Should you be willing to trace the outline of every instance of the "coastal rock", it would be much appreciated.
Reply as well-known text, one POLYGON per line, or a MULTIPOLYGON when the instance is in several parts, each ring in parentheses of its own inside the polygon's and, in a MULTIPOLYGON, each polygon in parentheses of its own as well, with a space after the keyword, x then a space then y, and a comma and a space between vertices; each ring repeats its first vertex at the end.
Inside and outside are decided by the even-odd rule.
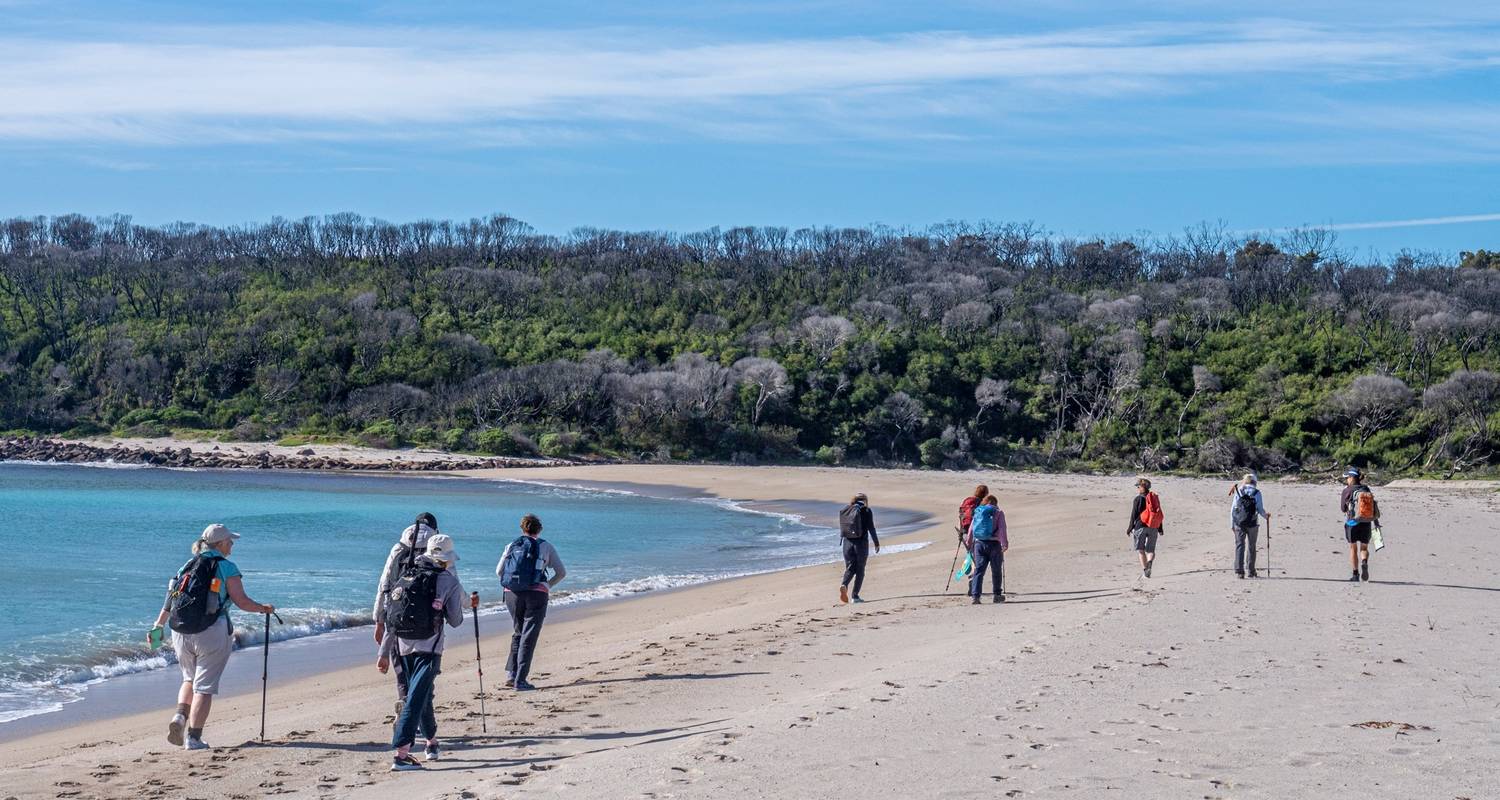
POLYGON ((248 454, 238 447, 225 451, 216 446, 210 451, 196 452, 189 447, 164 447, 157 449, 124 445, 96 446, 83 443, 32 437, 17 437, 0 440, 0 461, 29 461, 59 463, 103 463, 222 469, 282 469, 377 472, 384 471, 415 472, 442 472, 517 467, 560 466, 571 462, 561 460, 533 461, 499 457, 478 458, 458 456, 414 460, 407 456, 392 455, 383 459, 358 461, 342 457, 320 456, 313 448, 306 448, 293 455, 277 454, 263 449, 248 454))

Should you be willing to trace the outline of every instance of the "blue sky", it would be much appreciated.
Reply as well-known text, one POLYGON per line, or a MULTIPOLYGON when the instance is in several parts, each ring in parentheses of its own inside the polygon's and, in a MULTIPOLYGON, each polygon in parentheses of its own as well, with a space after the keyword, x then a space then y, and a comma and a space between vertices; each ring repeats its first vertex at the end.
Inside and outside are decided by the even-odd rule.
POLYGON ((583 226, 688 231, 716 225, 886 225, 920 227, 949 220, 1033 221, 1061 235, 1169 235, 1204 221, 1247 233, 1308 225, 1334 227, 1343 245, 1359 254, 1500 247, 1500 4, 1465 2, 1133 2, 1126 0, 882 3, 838 2, 458 3, 278 2, 242 4, 0 0, 0 215, 122 212, 148 224, 180 220, 226 224, 349 210, 394 221, 507 213, 552 234, 583 226))

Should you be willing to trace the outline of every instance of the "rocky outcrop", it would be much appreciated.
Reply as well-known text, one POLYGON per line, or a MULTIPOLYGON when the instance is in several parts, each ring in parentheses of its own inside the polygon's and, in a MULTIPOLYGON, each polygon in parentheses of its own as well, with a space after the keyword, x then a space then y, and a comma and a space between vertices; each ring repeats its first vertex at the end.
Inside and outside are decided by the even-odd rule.
POLYGON ((459 456, 416 459, 403 458, 395 455, 387 459, 353 459, 317 454, 313 449, 305 449, 292 456, 264 450, 250 452, 221 450, 195 451, 188 447, 152 449, 121 445, 102 447, 76 442, 39 438, 21 437, 0 440, 0 461, 31 461, 61 463, 108 463, 179 467, 237 469, 289 469, 293 470, 435 472, 517 467, 557 466, 568 462, 529 460, 499 457, 477 457, 459 456))

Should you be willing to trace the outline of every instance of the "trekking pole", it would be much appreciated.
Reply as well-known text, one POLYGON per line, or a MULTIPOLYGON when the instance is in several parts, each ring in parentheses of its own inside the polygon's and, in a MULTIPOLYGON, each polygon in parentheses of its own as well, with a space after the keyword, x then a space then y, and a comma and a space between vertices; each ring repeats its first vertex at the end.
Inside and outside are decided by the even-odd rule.
POLYGON ((487 718, 485 710, 484 698, 482 660, 480 649, 480 639, 477 609, 479 600, 478 592, 472 592, 471 597, 471 606, 475 632, 476 660, 476 667, 478 675, 479 697, 481 708, 481 717, 482 731, 487 734, 487 718))
POLYGON ((1266 570, 1268 578, 1272 575, 1271 562, 1271 542, 1273 525, 1267 520, 1267 547, 1266 570))
POLYGON ((962 546, 963 538, 961 529, 957 529, 959 533, 958 541, 955 548, 955 553, 952 564, 947 574, 947 580, 945 581, 944 594, 946 594, 950 588, 952 579, 956 571, 957 559, 962 546))
POLYGON ((263 651, 263 671, 262 678, 263 686, 260 733, 259 740, 265 742, 265 725, 267 701, 269 646, 271 641, 270 630, 270 621, 274 615, 278 624, 284 624, 281 618, 274 612, 265 612, 263 651))

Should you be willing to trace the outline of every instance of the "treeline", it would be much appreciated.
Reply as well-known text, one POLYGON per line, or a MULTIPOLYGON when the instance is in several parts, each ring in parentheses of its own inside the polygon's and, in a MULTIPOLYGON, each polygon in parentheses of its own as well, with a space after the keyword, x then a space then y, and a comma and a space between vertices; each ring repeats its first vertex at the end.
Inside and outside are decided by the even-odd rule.
POLYGON ((345 214, 247 227, 140 226, 126 217, 9 219, 0 224, 0 428, 48 433, 157 435, 179 428, 211 430, 242 438, 335 437, 382 445, 422 444, 483 453, 895 463, 1198 470, 1322 471, 1350 462, 1396 473, 1493 470, 1500 395, 1500 253, 1464 253, 1460 263, 1405 253, 1386 263, 1356 263, 1319 231, 1298 232, 1278 241, 1238 240, 1209 228, 1155 241, 1057 239, 1030 225, 943 225, 928 230, 736 228, 681 235, 580 229, 567 237, 542 236, 510 217, 397 225, 345 214))

